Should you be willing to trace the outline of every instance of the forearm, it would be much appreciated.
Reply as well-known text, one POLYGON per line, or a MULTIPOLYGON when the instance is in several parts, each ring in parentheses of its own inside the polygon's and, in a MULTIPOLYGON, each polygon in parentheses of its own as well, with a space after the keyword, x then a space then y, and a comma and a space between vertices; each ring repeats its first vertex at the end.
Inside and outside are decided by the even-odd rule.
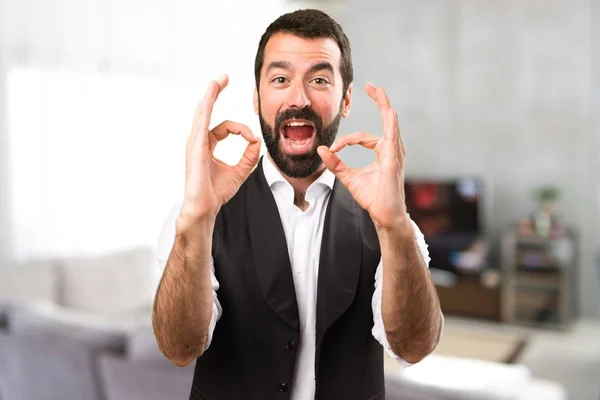
POLYGON ((176 365, 185 366, 201 355, 205 348, 210 323, 212 315, 213 301, 211 278, 211 251, 214 222, 212 218, 180 216, 177 222, 176 238, 155 297, 152 322, 157 342, 162 352, 176 365))
POLYGON ((428 269, 425 264, 415 239, 415 234, 410 219, 406 218, 390 227, 377 229, 382 255, 383 274, 382 297, 381 303, 382 317, 387 339, 394 353, 411 363, 416 363, 433 351, 438 341, 441 329, 442 319, 437 293, 428 269))

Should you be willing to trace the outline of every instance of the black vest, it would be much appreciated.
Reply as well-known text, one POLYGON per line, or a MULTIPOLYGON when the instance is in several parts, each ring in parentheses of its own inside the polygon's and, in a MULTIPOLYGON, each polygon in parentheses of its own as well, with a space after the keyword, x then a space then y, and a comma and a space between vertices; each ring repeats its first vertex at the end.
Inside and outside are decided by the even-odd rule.
MULTIPOLYGON (((220 284, 218 297, 223 309, 222 316, 216 326, 210 348, 197 360, 190 399, 217 400, 252 400, 289 399, 299 339, 299 319, 289 254, 283 229, 275 200, 264 176, 261 161, 233 198, 222 207, 215 224, 212 253, 214 258, 216 276, 220 284)), ((373 318, 371 305, 376 271, 381 256, 377 234, 368 213, 356 203, 346 188, 336 179, 326 212, 318 276, 315 371, 317 400, 371 400, 384 399, 383 351, 381 345, 372 337, 373 318)))

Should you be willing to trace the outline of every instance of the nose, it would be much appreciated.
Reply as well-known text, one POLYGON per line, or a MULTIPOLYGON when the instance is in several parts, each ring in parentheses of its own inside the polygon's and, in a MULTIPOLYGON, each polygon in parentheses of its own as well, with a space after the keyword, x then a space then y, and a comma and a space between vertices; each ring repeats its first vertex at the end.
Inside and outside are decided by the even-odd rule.
POLYGON ((293 107, 303 109, 311 106, 311 102, 309 97, 302 82, 298 82, 293 85, 290 89, 290 93, 288 97, 288 107, 292 108, 293 107))

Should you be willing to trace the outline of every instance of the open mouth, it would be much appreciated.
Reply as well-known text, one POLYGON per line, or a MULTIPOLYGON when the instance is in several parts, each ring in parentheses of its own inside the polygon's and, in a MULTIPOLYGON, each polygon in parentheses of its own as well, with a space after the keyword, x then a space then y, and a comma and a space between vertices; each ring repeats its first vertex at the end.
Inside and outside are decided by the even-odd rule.
POLYGON ((316 128, 312 122, 304 120, 290 120, 283 123, 279 133, 282 135, 282 147, 286 153, 295 154, 302 154, 312 149, 314 142, 316 128))

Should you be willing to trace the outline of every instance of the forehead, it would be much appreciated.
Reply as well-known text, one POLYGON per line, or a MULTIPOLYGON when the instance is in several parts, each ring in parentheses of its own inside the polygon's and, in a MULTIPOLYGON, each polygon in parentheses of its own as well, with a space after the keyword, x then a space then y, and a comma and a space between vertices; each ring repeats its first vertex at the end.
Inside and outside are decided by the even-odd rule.
POLYGON ((268 40, 264 53, 264 58, 263 69, 272 62, 277 61, 287 61, 296 67, 309 66, 315 62, 322 61, 328 61, 339 71, 341 56, 341 52, 337 43, 333 38, 305 38, 287 33, 277 33, 268 40))

